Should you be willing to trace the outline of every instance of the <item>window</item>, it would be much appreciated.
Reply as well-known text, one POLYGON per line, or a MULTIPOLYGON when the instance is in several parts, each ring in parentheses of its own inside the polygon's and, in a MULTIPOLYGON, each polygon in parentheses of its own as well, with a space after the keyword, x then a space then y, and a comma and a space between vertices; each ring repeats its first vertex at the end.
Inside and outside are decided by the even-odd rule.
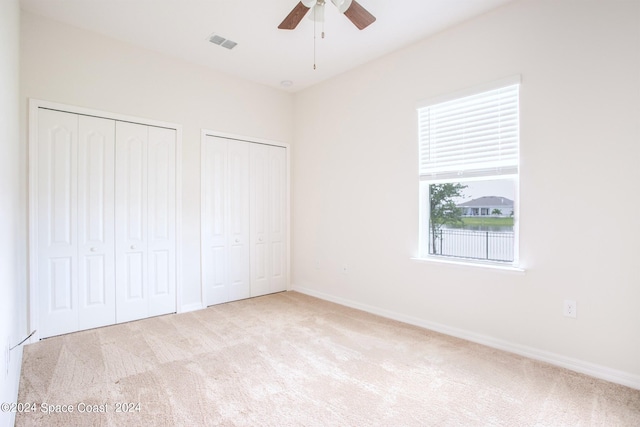
POLYGON ((418 109, 419 133, 420 217, 420 258, 447 257, 474 262, 517 263, 518 170, 519 166, 519 78, 480 89, 423 103, 418 109))

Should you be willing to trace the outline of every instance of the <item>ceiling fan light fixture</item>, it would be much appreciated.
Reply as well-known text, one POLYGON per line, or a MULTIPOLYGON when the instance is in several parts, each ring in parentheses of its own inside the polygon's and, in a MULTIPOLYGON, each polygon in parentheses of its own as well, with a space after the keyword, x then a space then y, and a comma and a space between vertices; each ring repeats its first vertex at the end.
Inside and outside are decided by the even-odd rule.
POLYGON ((346 9, 347 11, 351 5, 352 1, 353 0, 331 0, 332 2, 337 8, 340 13, 345 13, 346 9))
POLYGON ((315 5, 309 15, 309 19, 316 22, 321 23, 325 22, 325 0, 315 0, 315 5))

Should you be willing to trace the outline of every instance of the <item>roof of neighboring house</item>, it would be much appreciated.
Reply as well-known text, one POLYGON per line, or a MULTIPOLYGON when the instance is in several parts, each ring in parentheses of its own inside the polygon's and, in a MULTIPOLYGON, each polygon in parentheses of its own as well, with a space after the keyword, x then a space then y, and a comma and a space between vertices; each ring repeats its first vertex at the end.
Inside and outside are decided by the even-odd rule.
POLYGON ((482 196, 484 197, 477 198, 464 203, 458 204, 457 207, 496 207, 500 206, 509 207, 513 207, 514 201, 505 197, 497 196, 482 196))

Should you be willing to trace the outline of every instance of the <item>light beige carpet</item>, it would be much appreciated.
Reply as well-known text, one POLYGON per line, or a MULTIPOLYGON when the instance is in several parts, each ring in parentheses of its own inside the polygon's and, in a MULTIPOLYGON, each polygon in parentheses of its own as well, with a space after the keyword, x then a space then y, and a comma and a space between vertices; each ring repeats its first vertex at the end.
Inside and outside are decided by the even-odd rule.
POLYGON ((17 426, 216 426, 640 426, 640 392, 528 359, 291 292, 214 306, 197 312, 165 316, 47 339, 25 348, 18 401, 36 403, 36 412, 17 414, 17 426), (73 413, 42 413, 42 405, 72 405, 73 413), (116 412, 118 403, 139 403, 132 413, 116 412), (106 413, 78 413, 90 405, 102 405, 106 413))

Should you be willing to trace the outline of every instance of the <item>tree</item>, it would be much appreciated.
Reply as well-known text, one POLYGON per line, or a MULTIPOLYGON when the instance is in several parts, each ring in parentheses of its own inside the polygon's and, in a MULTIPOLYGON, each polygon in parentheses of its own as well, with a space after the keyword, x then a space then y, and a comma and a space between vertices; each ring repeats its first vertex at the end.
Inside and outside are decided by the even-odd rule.
POLYGON ((468 186, 458 183, 446 183, 442 184, 433 184, 429 185, 430 214, 430 227, 433 253, 437 255, 437 241, 442 238, 441 230, 444 225, 450 225, 463 224, 462 217, 462 210, 456 206, 454 199, 459 198, 463 196, 462 191, 468 186))
POLYGON ((493 215, 502 215, 502 211, 499 209, 498 208, 494 208, 491 213, 493 215))

